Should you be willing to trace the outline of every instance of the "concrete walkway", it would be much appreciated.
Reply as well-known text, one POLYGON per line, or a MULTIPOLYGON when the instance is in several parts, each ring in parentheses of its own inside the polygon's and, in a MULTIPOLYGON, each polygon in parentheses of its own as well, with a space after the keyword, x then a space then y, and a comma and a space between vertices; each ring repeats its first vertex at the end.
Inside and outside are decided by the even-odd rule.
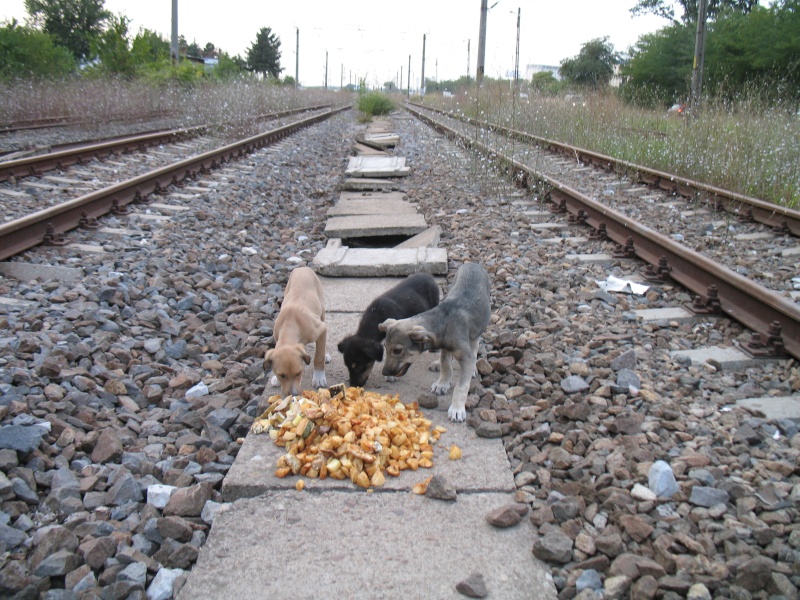
MULTIPOLYGON (((387 477, 386 485, 369 493, 348 481, 305 479, 306 488, 300 493, 293 488, 298 477, 275 478, 275 462, 280 453, 267 435, 249 435, 223 485, 223 493, 231 508, 218 515, 180 599, 261 598, 464 598, 454 586, 474 572, 482 573, 491 597, 507 599, 556 598, 548 567, 532 556, 534 530, 528 519, 505 531, 489 525, 484 518, 489 510, 514 501, 515 488, 501 439, 479 439, 468 425, 448 423, 446 413, 450 396, 443 396, 436 410, 424 410, 425 415, 448 429, 436 445, 432 470, 404 471, 397 478, 387 477), (434 474, 442 474, 458 489, 457 501, 448 502, 411 494, 412 486, 434 474), (447 452, 453 443, 463 450, 462 460, 449 461, 447 452)), ((355 330, 361 313, 372 299, 401 280, 392 278, 321 278, 328 312, 330 364, 327 369, 328 384, 347 382, 347 372, 335 344, 355 330)), ((426 368, 436 355, 423 355, 405 377, 394 383, 385 382, 376 364, 366 388, 384 393, 398 394, 403 401, 412 401, 428 391, 436 376, 426 368)), ((304 380, 304 387, 310 386, 310 369, 304 380)))
MULTIPOLYGON (((448 428, 434 448, 433 468, 401 472, 399 477, 387 476, 386 486, 364 490, 349 481, 305 479, 303 492, 295 489, 298 477, 276 478, 274 471, 280 451, 266 434, 249 434, 221 488, 228 507, 216 515, 212 529, 179 600, 279 598, 283 600, 338 598, 356 599, 464 598, 455 586, 477 572, 483 576, 490 599, 555 599, 557 595, 548 567, 533 556, 534 527, 527 518, 509 529, 499 529, 487 523, 484 516, 491 510, 514 501, 515 484, 501 439, 479 439, 468 425, 447 422, 449 395, 441 397, 437 409, 423 411, 435 424, 448 428), (412 486, 435 474, 442 475, 457 489, 456 501, 443 501, 411 493, 412 486), (461 447, 464 457, 452 462, 447 456, 452 444, 461 447)), ((327 313, 328 351, 333 359, 327 368, 328 386, 349 381, 337 343, 355 331, 361 315, 372 300, 404 278, 375 277, 381 273, 399 275, 422 270, 434 273, 446 273, 446 250, 437 248, 438 230, 428 232, 432 245, 409 249, 379 251, 380 261, 370 255, 357 273, 368 277, 321 277, 327 313), (393 261, 407 266, 391 267, 393 261), (444 269, 429 266, 438 262, 444 269)), ((365 388, 384 394, 398 394, 402 401, 411 402, 428 393, 436 375, 427 369, 436 355, 423 355, 403 378, 393 383, 385 382, 376 364, 365 388)), ((314 265, 318 273, 339 274, 318 255, 314 265)), ((311 369, 305 370, 303 388, 310 388, 311 369)), ((326 251, 337 252, 335 244, 326 251)), ((385 129, 379 122, 374 129, 385 129)))

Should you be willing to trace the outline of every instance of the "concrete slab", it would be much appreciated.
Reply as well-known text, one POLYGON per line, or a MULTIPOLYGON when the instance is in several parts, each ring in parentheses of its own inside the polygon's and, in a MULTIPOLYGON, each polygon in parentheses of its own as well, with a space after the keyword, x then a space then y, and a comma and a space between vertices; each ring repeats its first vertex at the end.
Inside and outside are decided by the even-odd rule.
POLYGON ((440 240, 442 231, 440 226, 436 225, 427 229, 424 231, 395 246, 394 249, 414 248, 427 246, 428 247, 437 247, 440 240))
POLYGON ((369 147, 376 149, 382 150, 386 148, 392 148, 400 141, 400 137, 398 134, 389 132, 377 132, 373 133, 370 132, 356 137, 357 141, 369 147))
POLYGON ((746 408, 758 414, 762 414, 766 419, 770 420, 789 419, 800 420, 800 395, 785 396, 750 398, 742 399, 737 401, 736 405, 746 408))
POLYGON ((509 529, 496 529, 484 520, 485 513, 514 499, 505 493, 460 494, 456 502, 444 502, 402 492, 397 493, 274 491, 252 499, 238 500, 226 511, 217 513, 209 538, 177 600, 206 600, 224 598, 250 599, 279 598, 287 600, 325 598, 372 599, 423 598, 464 599, 454 586, 474 572, 482 573, 491 597, 509 600, 556 599, 557 595, 548 567, 535 559, 531 551, 534 530, 528 519, 509 529))
POLYGON ((378 198, 358 198, 348 199, 340 198, 336 205, 328 209, 327 214, 330 217, 340 216, 357 215, 417 214, 417 210, 416 206, 404 200, 386 200, 378 198))
POLYGON ((84 270, 81 268, 34 264, 21 262, 0 262, 0 274, 6 277, 10 277, 22 281, 36 280, 45 281, 49 281, 53 280, 68 283, 74 282, 80 280, 84 277, 84 270))
POLYGON ((369 178, 402 177, 406 176, 410 174, 410 168, 405 165, 405 157, 391 156, 359 156, 350 158, 348 166, 345 172, 349 177, 365 177, 369 178))
POLYGON ((605 264, 610 264, 615 260, 612 255, 604 253, 598 253, 596 254, 568 254, 565 258, 569 260, 575 260, 586 263, 605 264))
POLYGON ((364 190, 362 191, 342 191, 340 194, 340 201, 355 200, 370 200, 382 202, 383 201, 408 201, 407 193, 399 191, 377 190, 364 190))
POLYGON ((385 156, 386 152, 382 150, 360 143, 353 143, 353 149, 357 155, 364 156, 385 156))
MULTIPOLYGON (((547 566, 534 558, 530 550, 535 531, 527 518, 515 527, 502 530, 488 525, 483 517, 489 510, 513 501, 514 482, 501 439, 478 439, 469 426, 447 422, 446 411, 450 396, 443 396, 437 409, 423 410, 425 415, 448 429, 435 446, 434 468, 402 472, 398 478, 388 477, 386 486, 367 492, 347 481, 303 479, 307 487, 301 492, 294 490, 296 476, 280 480, 272 475, 279 450, 266 435, 248 435, 222 486, 226 500, 238 498, 215 516, 214 525, 178 600, 237 598, 396 598, 411 595, 428 598, 462 598, 454 586, 474 572, 482 572, 492 598, 556 600, 556 591, 547 566), (410 487, 435 473, 442 473, 459 490, 456 502, 444 502, 409 493, 410 487), (297 576, 311 557, 321 558, 325 563, 314 569, 314 576, 297 576), (445 453, 453 443, 462 448, 463 459, 450 462, 445 453)), ((400 282, 401 278, 339 279, 322 276, 332 361, 325 367, 329 384, 346 381, 347 372, 335 343, 355 330, 362 312, 373 298, 400 282)), ((437 375, 426 368, 435 355, 428 353, 417 360, 407 375, 390 384, 380 374, 379 366, 374 368, 366 389, 398 395, 402 401, 411 401, 430 388, 437 375)), ((310 368, 303 383, 310 384, 310 368)))
POLYGON ((785 257, 788 256, 796 256, 800 255, 800 246, 796 246, 796 247, 786 249, 781 252, 781 255, 785 257))
POLYGON ((381 179, 366 178, 358 179, 349 178, 344 181, 343 186, 343 190, 400 190, 400 182, 381 179))
POLYGON ((674 357, 680 355, 686 356, 691 359, 693 364, 701 365, 710 359, 720 364, 723 370, 739 370, 748 368, 761 366, 768 362, 776 363, 779 362, 786 362, 776 359, 758 358, 754 358, 733 347, 723 347, 711 346, 702 348, 687 350, 671 351, 670 356, 674 357))
POLYGON ((447 253, 445 249, 439 248, 376 249, 352 248, 345 246, 334 247, 328 246, 317 253, 313 261, 315 271, 321 275, 337 277, 373 277, 404 276, 417 272, 443 275, 447 273, 447 253))
POLYGON ((419 214, 394 214, 386 213, 380 214, 337 216, 328 218, 324 232, 328 238, 351 238, 404 235, 409 236, 419 234, 427 228, 427 224, 423 215, 419 214))
POLYGON ((102 228, 97 229, 97 232, 111 235, 141 235, 141 232, 134 230, 123 228, 100 227, 102 228))
POLYGON ((29 301, 6 297, 0 297, 0 310, 10 310, 30 308, 34 306, 38 306, 38 303, 36 302, 29 301))
POLYGON ((769 239, 774 239, 775 235, 771 233, 760 232, 760 233, 739 234, 734 236, 734 239, 738 240, 747 241, 769 239))
POLYGON ((73 243, 71 243, 64 246, 53 246, 53 248, 61 248, 67 250, 74 250, 89 253, 97 254, 101 254, 106 252, 102 246, 96 245, 73 243))
MULTIPOLYGON (((446 417, 450 399, 449 395, 441 397, 440 408, 420 411, 435 424, 448 429, 434 446, 433 468, 402 471, 398 477, 386 476, 386 484, 380 488, 375 488, 375 492, 402 491, 410 492, 413 486, 433 475, 443 475, 460 493, 490 490, 512 494, 516 490, 507 456, 501 440, 478 438, 473 429, 463 424, 450 423, 446 417), (463 451, 463 458, 454 461, 447 458, 451 445, 457 445, 463 451)), ((276 462, 285 452, 276 446, 267 434, 248 434, 233 465, 223 481, 222 494, 225 502, 257 496, 271 490, 293 490, 298 479, 304 479, 306 490, 310 492, 337 491, 357 491, 361 489, 349 480, 305 478, 290 475, 282 479, 275 476, 276 462)), ((420 393, 402 393, 405 388, 414 387, 421 393, 425 391, 416 386, 401 382, 391 384, 385 381, 374 387, 370 382, 382 379, 377 367, 368 383, 369 389, 384 394, 397 394, 401 401, 410 402, 416 400, 420 393)), ((421 374, 428 388, 438 375, 429 372, 421 374)), ((421 358, 414 366, 419 369, 427 369, 421 364, 435 360, 435 356, 421 358)), ((346 382, 346 371, 343 378, 331 379, 332 373, 328 373, 328 382, 346 382)), ((421 381, 409 373, 402 379, 421 381)), ((341 334, 330 338, 337 341, 346 336, 341 334)), ((355 332, 355 326, 347 332, 355 332)))
MULTIPOLYGON (((568 225, 564 223, 544 222, 546 223, 534 223, 530 225, 530 229, 535 231, 540 230, 564 229, 568 227, 568 225)), ((531 214, 530 212, 525 214, 531 214)), ((538 214, 537 212, 532 214, 538 214)))
MULTIPOLYGON (((192 206, 178 205, 173 205, 155 202, 148 204, 148 208, 165 212, 171 212, 175 213, 184 212, 192 210, 192 206)), ((169 196, 185 199, 191 199, 196 198, 196 195, 176 194, 172 194, 169 196)))
POLYGON ((574 236, 576 237, 552 238, 546 238, 539 240, 544 243, 553 244, 562 244, 577 245, 587 243, 589 242, 589 238, 582 236, 574 236))
POLYGON ((664 321, 673 321, 679 323, 683 323, 692 322, 699 319, 704 319, 713 318, 706 315, 697 315, 682 307, 668 307, 663 308, 635 310, 634 313, 645 322, 664 321))

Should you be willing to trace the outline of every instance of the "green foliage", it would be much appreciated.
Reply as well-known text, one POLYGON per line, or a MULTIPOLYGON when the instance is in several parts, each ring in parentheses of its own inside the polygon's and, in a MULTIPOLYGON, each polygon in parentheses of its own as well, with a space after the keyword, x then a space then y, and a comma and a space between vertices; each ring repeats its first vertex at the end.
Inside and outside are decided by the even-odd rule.
POLYGON ((627 78, 627 82, 621 89, 623 96, 644 106, 652 106, 656 104, 667 105, 673 102, 685 100, 689 94, 694 51, 694 27, 685 25, 675 24, 653 33, 641 36, 633 50, 631 59, 622 69, 623 76, 627 78))
POLYGON ((561 62, 560 73, 569 83, 596 89, 607 86, 613 74, 615 65, 619 63, 619 58, 608 38, 608 37, 592 39, 583 45, 577 56, 561 62))
POLYGON ((769 8, 757 7, 747 15, 730 11, 718 18, 708 35, 705 79, 708 92, 721 97, 732 98, 744 87, 758 87, 775 100, 789 98, 800 101, 800 0, 786 0, 781 4, 774 4, 769 8))
POLYGON ((294 77, 289 75, 285 75, 281 81, 281 84, 285 86, 296 86, 296 81, 294 77))
POLYGON ((250 70, 261 74, 265 77, 269 74, 275 79, 279 78, 280 74, 283 70, 280 66, 281 53, 280 48, 281 43, 279 38, 273 33, 269 27, 264 27, 258 33, 255 41, 247 51, 247 63, 250 70))
POLYGON ((532 76, 531 85, 532 89, 540 94, 548 96, 554 96, 561 92, 566 87, 564 83, 556 79, 554 75, 548 71, 541 71, 536 73, 532 76))
POLYGON ((141 66, 150 63, 157 63, 170 60, 170 43, 156 32, 146 29, 141 29, 132 42, 131 51, 134 63, 141 66))
POLYGON ((64 76, 74 71, 76 65, 73 56, 67 49, 55 45, 51 35, 26 27, 17 25, 15 20, 0 27, 0 79, 36 77, 59 77, 64 76))
POLYGON ((218 63, 214 69, 209 74, 215 79, 226 81, 241 77, 247 73, 245 62, 239 56, 231 57, 225 52, 219 51, 218 63))
MULTIPOLYGON (((704 95, 730 100, 736 99, 745 90, 758 88, 761 100, 775 103, 800 101, 800 0, 784 0, 768 8, 756 7, 747 13, 732 10, 724 11, 709 27, 706 38, 706 52, 704 64, 704 95)), ((689 93, 695 41, 695 26, 675 24, 641 37, 633 49, 630 61, 622 70, 627 81, 621 90, 623 98, 652 105, 657 104, 665 105, 686 99, 689 93)))
POLYGON ((124 77, 133 77, 136 73, 136 63, 129 47, 128 32, 129 18, 112 16, 108 20, 109 26, 92 41, 93 54, 98 58, 97 64, 90 67, 87 71, 93 71, 107 74, 120 75, 124 77))
POLYGON ((68 49, 77 60, 88 60, 91 56, 92 39, 101 34, 107 21, 111 15, 104 7, 104 0, 25 0, 25 6, 34 23, 53 37, 57 44, 68 49))
POLYGON ((361 95, 358 102, 358 108, 362 113, 368 117, 384 115, 389 114, 395 107, 393 102, 385 95, 379 92, 372 92, 361 95))
MULTIPOLYGON (((675 23, 679 21, 685 24, 690 23, 697 23, 699 12, 699 0, 638 0, 637 4, 630 10, 633 15, 652 14, 668 19, 675 23), (682 12, 676 19, 674 3, 678 5, 682 12)), ((709 19, 713 19, 719 13, 727 11, 734 11, 746 14, 755 8, 758 4, 758 0, 709 0, 707 4, 707 15, 709 19)))

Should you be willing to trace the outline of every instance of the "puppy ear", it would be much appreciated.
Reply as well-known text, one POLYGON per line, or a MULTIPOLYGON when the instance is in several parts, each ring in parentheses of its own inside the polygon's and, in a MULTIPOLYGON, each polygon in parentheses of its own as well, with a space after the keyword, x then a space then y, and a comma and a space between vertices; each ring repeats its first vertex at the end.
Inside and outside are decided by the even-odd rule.
POLYGON ((296 347, 298 348, 300 355, 302 359, 306 365, 310 364, 311 360, 311 356, 308 353, 305 348, 305 345, 301 344, 297 344, 296 347))
POLYGON ((386 320, 379 324, 378 327, 379 331, 385 333, 388 329, 390 327, 395 323, 398 322, 394 319, 386 319, 386 320))
POLYGON ((274 349, 269 349, 266 353, 264 357, 263 365, 265 370, 269 370, 271 368, 272 360, 272 356, 274 353, 274 349))
POLYGON ((436 340, 435 335, 420 326, 414 326, 410 332, 409 337, 413 342, 421 344, 435 344, 436 340))
POLYGON ((376 342, 366 343, 363 348, 364 354, 369 358, 376 361, 380 362, 383 358, 383 345, 376 342))
POLYGON ((349 337, 342 340, 338 343, 337 348, 340 353, 344 354, 348 346, 350 339, 349 337))

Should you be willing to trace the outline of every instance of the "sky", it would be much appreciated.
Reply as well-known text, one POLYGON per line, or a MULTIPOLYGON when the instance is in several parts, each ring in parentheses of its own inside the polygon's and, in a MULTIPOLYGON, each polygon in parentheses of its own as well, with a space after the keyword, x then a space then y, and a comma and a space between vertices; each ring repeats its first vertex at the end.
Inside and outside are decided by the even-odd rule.
MULTIPOLYGON (((481 0, 407 0, 389 3, 378 0, 304 0, 257 2, 250 0, 178 0, 178 28, 181 35, 203 47, 209 42, 231 55, 245 56, 261 28, 268 27, 280 38, 282 75, 295 75, 297 34, 299 28, 299 81, 304 86, 324 85, 327 50, 328 86, 355 83, 363 76, 371 87, 393 81, 406 87, 410 60, 412 83, 419 84, 422 69, 423 39, 425 35, 425 78, 438 80, 455 79, 465 74, 476 75, 481 0)), ((650 15, 633 17, 629 11, 637 0, 489 0, 484 71, 490 77, 513 77, 516 52, 518 10, 520 19, 519 66, 523 77, 529 64, 555 65, 578 54, 583 44, 592 39, 606 37, 618 52, 624 52, 642 36, 668 25, 666 20, 650 15)), ((105 0, 105 9, 129 17, 132 36, 141 28, 151 29, 169 40, 171 33, 172 0, 105 0)), ((0 22, 15 18, 23 24, 26 17, 23 0, 2 0, 0 22)))

